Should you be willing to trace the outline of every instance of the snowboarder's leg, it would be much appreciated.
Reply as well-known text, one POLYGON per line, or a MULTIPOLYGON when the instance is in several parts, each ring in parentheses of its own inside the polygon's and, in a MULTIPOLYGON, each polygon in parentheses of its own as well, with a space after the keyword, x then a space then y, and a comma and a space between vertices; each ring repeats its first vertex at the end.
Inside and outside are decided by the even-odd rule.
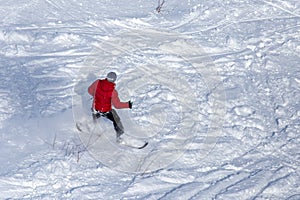
POLYGON ((96 123, 97 119, 101 117, 100 113, 99 113, 93 110, 95 109, 91 108, 92 112, 93 122, 96 123))
POLYGON ((118 135, 118 137, 124 133, 124 128, 121 122, 121 120, 119 116, 115 110, 113 109, 112 108, 111 112, 115 121, 116 125, 120 131, 121 134, 118 135))
POLYGON ((117 134, 117 138, 118 138, 124 133, 124 129, 122 124, 120 118, 117 113, 113 108, 109 113, 106 114, 106 117, 113 122, 114 128, 117 134))

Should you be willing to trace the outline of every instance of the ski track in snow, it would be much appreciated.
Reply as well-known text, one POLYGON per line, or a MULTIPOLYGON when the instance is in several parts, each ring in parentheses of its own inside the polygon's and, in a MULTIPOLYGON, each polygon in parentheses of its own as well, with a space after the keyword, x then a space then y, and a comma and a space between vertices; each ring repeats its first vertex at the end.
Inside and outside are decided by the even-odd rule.
MULTIPOLYGON (((0 187, 0 199, 196 199, 286 199, 293 200, 300 199, 300 154, 299 150, 300 116, 300 41, 300 4, 297 0, 285 1, 273 0, 247 1, 166 1, 160 14, 154 12, 157 2, 99 1, 85 1, 81 3, 74 1, 31 1, 22 0, 15 2, 7 1, 1 4, 0 49, 1 66, 0 77, 0 142, 1 146, 0 187), (132 110, 130 115, 137 123, 158 131, 161 125, 146 107, 147 103, 152 107, 165 98, 177 105, 176 85, 172 79, 168 83, 160 75, 156 85, 139 79, 159 73, 147 69, 147 65, 159 66, 153 70, 163 70, 159 65, 174 63, 171 74, 182 75, 190 85, 198 84, 191 90, 201 111, 196 112, 198 118, 193 122, 199 126, 183 155, 175 162, 163 168, 147 173, 132 174, 116 171, 98 162, 79 139, 72 113, 73 88, 80 83, 88 84, 108 70, 109 66, 98 66, 110 62, 112 68, 120 72, 119 85, 120 95, 124 100, 134 97, 136 108, 132 110), (159 54, 164 47, 171 50, 166 39, 164 45, 146 39, 144 48, 142 41, 127 36, 124 42, 120 36, 123 32, 139 33, 143 29, 158 35, 177 33, 194 41, 194 45, 201 47, 213 61, 226 95, 225 110, 224 121, 221 134, 213 149, 208 150, 209 154, 203 157, 204 136, 209 133, 215 91, 205 88, 205 77, 197 77, 188 61, 182 62, 179 55, 159 54), (98 50, 108 40, 113 51, 98 50), (127 53, 113 60, 111 56, 119 51, 127 53), (135 87, 134 83, 145 84, 145 87, 135 87), (132 90, 122 90, 128 84, 132 90)), ((159 148, 173 139, 183 116, 191 119, 186 109, 181 114, 167 104, 161 104, 170 116, 161 130, 171 133, 165 137, 151 136, 159 148)), ((125 122, 126 114, 120 112, 125 122)), ((90 104, 88 97, 84 103, 90 104)))

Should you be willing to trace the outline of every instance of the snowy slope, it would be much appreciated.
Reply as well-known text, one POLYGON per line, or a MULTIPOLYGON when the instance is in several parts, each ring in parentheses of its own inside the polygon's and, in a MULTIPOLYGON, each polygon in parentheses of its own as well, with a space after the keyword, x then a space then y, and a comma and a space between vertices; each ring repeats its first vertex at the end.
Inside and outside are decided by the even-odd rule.
POLYGON ((281 1, 276 0, 260 1, 198 1, 194 0, 176 1, 166 1, 160 13, 156 13, 157 1, 85 1, 19 0, 1 2, 0 53, 0 93, 1 97, 0 110, 0 199, 291 199, 300 199, 300 153, 299 148, 300 118, 300 28, 300 4, 297 0, 281 1), (114 142, 114 134, 111 124, 103 119, 95 126, 88 115, 91 101, 85 89, 97 78, 103 78, 110 69, 116 71, 119 76, 117 86, 121 99, 134 101, 133 110, 118 110, 127 134, 150 141, 149 146, 141 151, 119 147, 114 142), (84 132, 78 132, 74 123, 83 124, 84 132))

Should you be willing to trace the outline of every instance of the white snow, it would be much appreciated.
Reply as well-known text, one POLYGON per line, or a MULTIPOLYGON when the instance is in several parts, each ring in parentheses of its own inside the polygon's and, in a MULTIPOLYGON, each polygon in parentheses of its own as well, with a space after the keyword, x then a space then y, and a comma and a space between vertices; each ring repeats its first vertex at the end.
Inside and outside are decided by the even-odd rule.
POLYGON ((300 56, 300 4, 298 0, 281 1, 277 0, 245 1, 227 0, 206 1, 190 0, 165 2, 160 13, 155 12, 158 1, 117 1, 33 0, 1 1, 0 10, 0 99, 0 199, 182 199, 286 199, 293 200, 300 199, 300 56), (138 150, 118 146, 115 142, 115 134, 110 122, 103 119, 93 124, 90 114, 91 100, 86 88, 96 79, 105 77, 108 71, 116 71, 118 75, 117 86, 121 100, 133 100, 133 110, 117 110, 125 127, 126 133, 137 140, 146 140, 150 143, 144 150, 138 150), (76 122, 83 129, 81 133, 76 128, 76 122))

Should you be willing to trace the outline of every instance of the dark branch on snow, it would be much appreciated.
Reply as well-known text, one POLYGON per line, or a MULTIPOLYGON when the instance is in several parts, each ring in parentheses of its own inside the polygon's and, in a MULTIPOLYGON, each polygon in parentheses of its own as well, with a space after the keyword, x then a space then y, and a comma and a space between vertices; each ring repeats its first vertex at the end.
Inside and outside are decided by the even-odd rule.
POLYGON ((161 0, 163 1, 161 3, 160 0, 158 0, 158 7, 156 9, 157 12, 160 13, 161 9, 165 2, 165 0, 161 0))

